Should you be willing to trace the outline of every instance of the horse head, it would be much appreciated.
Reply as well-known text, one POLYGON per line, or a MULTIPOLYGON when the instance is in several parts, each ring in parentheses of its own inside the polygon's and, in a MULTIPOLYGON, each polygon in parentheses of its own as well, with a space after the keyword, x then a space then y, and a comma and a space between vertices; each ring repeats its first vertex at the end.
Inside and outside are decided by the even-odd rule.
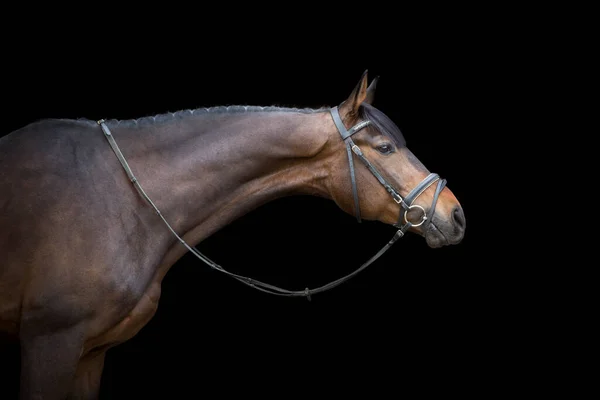
POLYGON ((459 201, 445 185, 445 181, 429 171, 409 149, 399 128, 389 117, 372 105, 375 95, 377 78, 368 86, 367 71, 344 102, 330 110, 333 122, 325 153, 330 174, 329 189, 332 198, 344 212, 356 215, 358 219, 376 220, 396 226, 404 231, 411 231, 424 236, 429 246, 433 248, 459 243, 465 234, 465 216, 459 201))

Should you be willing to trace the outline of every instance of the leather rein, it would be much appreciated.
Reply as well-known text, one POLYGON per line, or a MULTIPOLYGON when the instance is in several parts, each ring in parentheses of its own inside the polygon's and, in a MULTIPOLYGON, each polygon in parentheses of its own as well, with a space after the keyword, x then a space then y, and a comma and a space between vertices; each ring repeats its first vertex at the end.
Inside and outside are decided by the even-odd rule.
POLYGON ((398 230, 389 242, 374 255, 357 269, 351 273, 327 284, 313 289, 307 288, 301 291, 294 291, 285 289, 228 271, 188 244, 178 235, 143 189, 133 173, 104 120, 97 121, 110 145, 125 171, 129 179, 139 193, 154 210, 178 241, 194 255, 210 267, 231 277, 255 289, 275 295, 291 297, 307 297, 310 302, 312 295, 326 291, 335 287, 350 279, 369 266, 382 255, 413 226, 419 226, 427 221, 431 221, 439 195, 446 184, 446 180, 442 179, 436 174, 431 174, 415 187, 404 199, 399 193, 379 172, 367 159, 356 144, 352 140, 353 135, 372 123, 368 121, 362 121, 347 130, 336 106, 330 110, 332 118, 340 134, 346 145, 349 163, 356 216, 359 223, 361 221, 358 194, 355 177, 353 154, 360 159, 401 208, 398 222, 394 225, 398 230), (428 215, 421 206, 412 204, 414 200, 436 181, 438 183, 428 215), (408 221, 408 212, 416 208, 421 209, 421 219, 415 223, 408 221))

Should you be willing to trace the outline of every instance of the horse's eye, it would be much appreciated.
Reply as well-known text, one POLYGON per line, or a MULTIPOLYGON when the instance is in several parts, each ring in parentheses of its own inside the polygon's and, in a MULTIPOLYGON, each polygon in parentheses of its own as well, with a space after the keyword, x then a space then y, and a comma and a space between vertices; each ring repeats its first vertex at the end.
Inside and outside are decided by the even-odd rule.
POLYGON ((380 153, 384 154, 388 154, 394 151, 392 145, 388 144, 389 143, 385 143, 378 146, 377 145, 377 149, 380 153))

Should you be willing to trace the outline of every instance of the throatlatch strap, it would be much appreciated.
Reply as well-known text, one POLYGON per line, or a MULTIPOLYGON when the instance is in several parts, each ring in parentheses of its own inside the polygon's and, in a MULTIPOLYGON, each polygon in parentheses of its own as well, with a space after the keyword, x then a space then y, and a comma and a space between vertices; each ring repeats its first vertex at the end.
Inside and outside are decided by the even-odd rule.
POLYGON ((354 144, 350 137, 370 124, 370 121, 362 121, 347 130, 343 122, 339 113, 338 107, 333 107, 330 112, 331 112, 332 118, 342 138, 346 144, 350 173, 352 189, 354 200, 355 214, 358 222, 361 223, 360 207, 354 166, 352 152, 354 144))
POLYGON ((359 223, 361 223, 361 217, 359 200, 356 182, 354 165, 352 153, 352 145, 353 145, 352 141, 349 136, 346 142, 346 146, 350 172, 351 182, 354 201, 355 215, 359 223))

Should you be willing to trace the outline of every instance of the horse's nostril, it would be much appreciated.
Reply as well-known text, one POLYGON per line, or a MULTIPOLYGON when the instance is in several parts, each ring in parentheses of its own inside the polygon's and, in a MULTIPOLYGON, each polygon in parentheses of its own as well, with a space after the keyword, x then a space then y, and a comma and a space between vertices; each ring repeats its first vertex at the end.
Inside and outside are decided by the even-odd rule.
POLYGON ((464 229, 466 224, 465 217, 463 209, 459 206, 456 206, 452 214, 453 221, 455 225, 462 229, 464 229))

